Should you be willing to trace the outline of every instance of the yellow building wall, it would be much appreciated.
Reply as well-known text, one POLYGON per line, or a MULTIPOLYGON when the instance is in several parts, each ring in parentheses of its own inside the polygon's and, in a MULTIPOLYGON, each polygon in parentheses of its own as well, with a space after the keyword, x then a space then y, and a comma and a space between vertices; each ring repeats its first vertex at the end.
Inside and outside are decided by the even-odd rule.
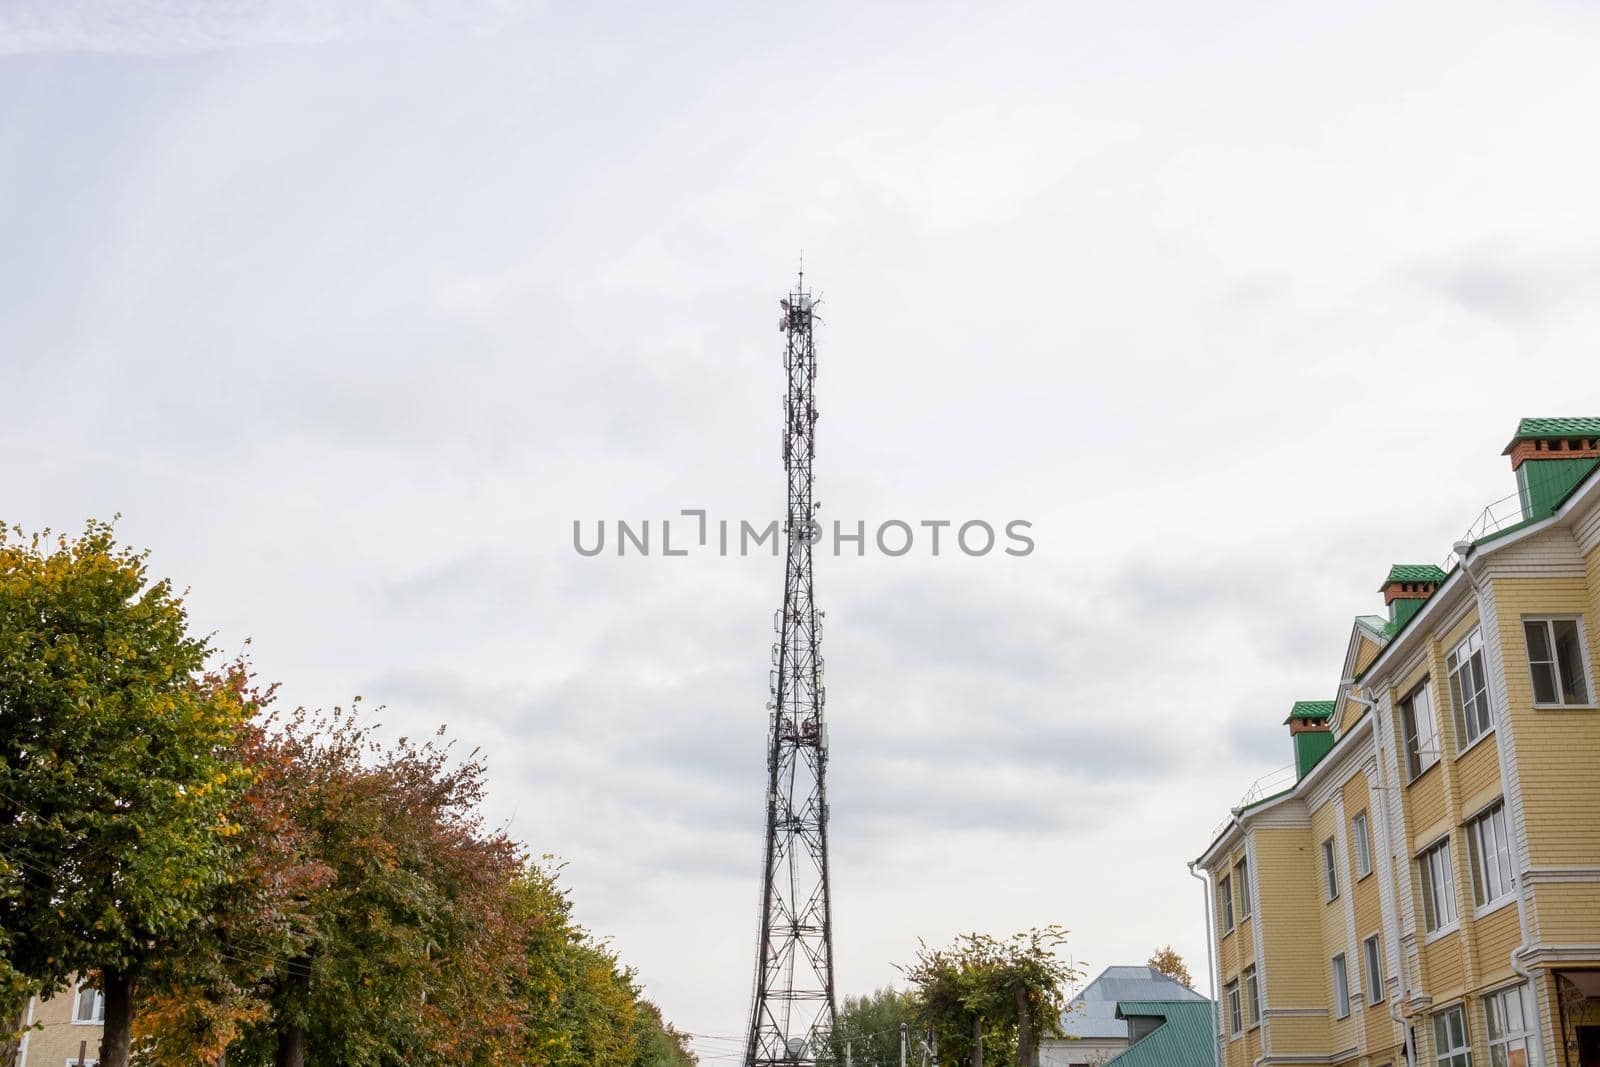
MULTIPOLYGON (((1486 803, 1502 793, 1497 733, 1489 733, 1459 757, 1455 770, 1464 814, 1470 814, 1477 811, 1486 803)), ((1448 708, 1452 723, 1454 719, 1454 710, 1448 708)))
POLYGON ((1222 982, 1219 988, 1236 978, 1242 968, 1241 952, 1244 936, 1238 925, 1237 888, 1233 889, 1235 903, 1234 910, 1235 925, 1231 930, 1225 926, 1220 888, 1222 879, 1233 875, 1235 866, 1245 855, 1243 848, 1237 848, 1208 869, 1214 885, 1218 887, 1214 902, 1215 912, 1213 918, 1218 935, 1218 967, 1222 982))
MULTIPOLYGON (((1595 639, 1600 627, 1600 552, 1588 557, 1588 581, 1577 577, 1496 580, 1495 591, 1508 701, 1520 780, 1531 862, 1536 867, 1594 866, 1600 857, 1600 710, 1535 709, 1525 636, 1522 627, 1522 617, 1565 613, 1583 615, 1591 672, 1600 655, 1595 639)), ((1587 936, 1590 941, 1600 938, 1600 914, 1595 914, 1587 936)))
POLYGON ((1513 903, 1501 907, 1474 922, 1474 936, 1480 984, 1494 984, 1514 978, 1515 973, 1510 964, 1511 954, 1521 942, 1521 930, 1517 906, 1513 903))
POLYGON ((1318 1004, 1328 1009, 1326 1051, 1350 1048, 1357 1046, 1361 1019, 1354 1009, 1354 996, 1359 990, 1359 965, 1349 939, 1348 897, 1355 889, 1347 842, 1347 827, 1341 819, 1338 806, 1331 799, 1312 813, 1310 835, 1315 884, 1316 902, 1307 914, 1308 922, 1314 920, 1317 927, 1316 965, 1319 977, 1318 1004), (1333 986, 1332 959, 1337 953, 1345 956, 1347 982, 1352 999, 1352 1012, 1343 1018, 1338 1018, 1333 1010, 1336 1003, 1333 986), (1330 840, 1334 841, 1337 870, 1338 897, 1328 900, 1323 844, 1330 840))
POLYGON ((98 1061, 100 1041, 103 1029, 99 1024, 72 1023, 72 1014, 76 991, 75 986, 63 990, 52 998, 36 1002, 32 1019, 42 1027, 28 1034, 25 1067, 64 1067, 68 1062, 77 1063, 81 1048, 85 1052, 87 1061, 92 1064, 98 1061))
MULTIPOLYGON (((1326 1009, 1327 961, 1321 959, 1319 917, 1323 902, 1315 856, 1319 849, 1305 828, 1260 828, 1252 831, 1258 872, 1257 921, 1261 922, 1264 961, 1263 1002, 1269 1010, 1326 1009)), ((1329 1038, 1327 1015, 1314 1017, 1276 1016, 1268 1019, 1273 1054, 1313 1054, 1327 1049, 1329 1038)))
MULTIPOLYGON (((1359 677, 1376 659, 1382 647, 1363 633, 1358 638, 1359 643, 1357 649, 1352 670, 1352 677, 1359 677)), ((1341 704, 1338 710, 1338 732, 1341 736, 1353 728, 1367 712, 1366 706, 1356 701, 1341 697, 1341 704)))
POLYGON ((1433 843, 1440 834, 1452 828, 1445 799, 1444 780, 1441 768, 1437 763, 1408 785, 1402 787, 1402 806, 1412 855, 1433 843))
POLYGON ((1532 903, 1541 937, 1546 943, 1593 944, 1597 942, 1596 930, 1600 925, 1600 883, 1591 882, 1558 883, 1539 883, 1531 888, 1532 903))

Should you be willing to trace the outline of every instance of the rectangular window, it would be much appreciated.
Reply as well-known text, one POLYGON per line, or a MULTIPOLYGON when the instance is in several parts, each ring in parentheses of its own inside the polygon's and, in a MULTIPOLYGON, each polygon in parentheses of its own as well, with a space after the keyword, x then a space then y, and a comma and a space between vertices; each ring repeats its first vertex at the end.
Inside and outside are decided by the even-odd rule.
POLYGON ((1235 924, 1233 904, 1232 885, 1229 876, 1224 876, 1218 884, 1218 896, 1221 919, 1221 928, 1224 933, 1232 930, 1235 924))
POLYGON ((1248 1025, 1253 1027, 1260 1022, 1260 1010, 1259 991, 1256 968, 1253 964, 1242 972, 1244 1006, 1248 1025))
POLYGON ((1530 987, 1526 983, 1518 986, 1496 992, 1484 998, 1491 1067, 1530 1067, 1536 1060, 1535 1014, 1530 987))
POLYGON ((1240 921, 1249 918, 1252 910, 1249 877, 1247 860, 1242 860, 1234 867, 1233 880, 1237 899, 1238 917, 1240 921))
POLYGON ((1458 1005, 1433 1016, 1433 1024, 1437 1067, 1471 1067, 1472 1060, 1463 1006, 1458 1005))
POLYGON ((1241 1012, 1240 993, 1239 982, 1236 980, 1227 984, 1225 988, 1230 1024, 1230 1033, 1235 1037, 1239 1036, 1243 1031, 1241 1012))
POLYGON ((1455 891, 1449 844, 1449 839, 1445 838, 1418 856, 1420 884, 1423 898, 1425 931, 1433 933, 1456 922, 1455 891))
POLYGON ((1350 1013, 1350 1000, 1347 971, 1346 956, 1342 953, 1332 957, 1332 978, 1335 1009, 1337 1018, 1346 1018, 1350 1013))
POLYGON ((1512 860, 1503 802, 1498 802, 1468 824, 1468 841, 1476 906, 1483 907, 1514 892, 1512 860))
POLYGON ((1431 698, 1430 684, 1425 682, 1401 702, 1401 715, 1407 767, 1409 780, 1414 780, 1440 759, 1438 735, 1431 698))
POLYGON ((1590 700, 1582 647, 1581 631, 1577 619, 1533 619, 1524 621, 1524 625, 1536 704, 1547 705, 1587 705, 1590 700))
POLYGON ((1369 1006, 1383 1002, 1385 995, 1382 960, 1379 935, 1375 934, 1365 940, 1363 944, 1363 965, 1365 970, 1367 997, 1369 1006))
POLYGON ((1357 880, 1366 877, 1372 871, 1372 856, 1367 812, 1363 811, 1356 814, 1351 821, 1351 842, 1357 880))
POLYGON ((1339 897, 1339 890, 1338 873, 1334 840, 1330 838, 1321 844, 1324 862, 1325 885, 1327 900, 1331 901, 1339 897))
POLYGON ((1493 727, 1481 634, 1475 629, 1447 657, 1447 666, 1460 744, 1464 749, 1493 727))
POLYGON ((72 1020, 75 1023, 102 1023, 104 1019, 104 998, 102 993, 87 985, 80 985, 74 1000, 72 1020))

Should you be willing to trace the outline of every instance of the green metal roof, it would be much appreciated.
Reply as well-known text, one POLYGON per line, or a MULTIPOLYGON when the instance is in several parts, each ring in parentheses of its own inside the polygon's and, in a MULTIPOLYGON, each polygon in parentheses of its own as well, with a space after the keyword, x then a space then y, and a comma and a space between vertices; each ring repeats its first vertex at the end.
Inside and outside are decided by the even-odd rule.
POLYGON ((1357 616, 1355 622, 1369 631, 1372 635, 1381 639, 1387 639, 1386 628, 1389 624, 1389 620, 1385 616, 1375 615, 1357 616))
POLYGON ((1297 701, 1293 704, 1289 717, 1285 720, 1285 724, 1296 720, 1325 720, 1333 714, 1335 706, 1335 702, 1331 700, 1312 700, 1308 701, 1297 701))
POLYGON ((1600 417, 1544 418, 1534 417, 1521 419, 1514 437, 1502 454, 1510 454, 1517 441, 1533 439, 1558 439, 1572 437, 1600 437, 1600 417))
POLYGON ((1161 1025, 1107 1062, 1106 1067, 1211 1067, 1214 1063, 1216 1022, 1213 1003, 1209 1000, 1187 1001, 1118 1001, 1117 1017, 1154 1016, 1165 1020, 1161 1025))
POLYGON ((1441 568, 1432 564, 1393 564, 1384 585, 1395 582, 1429 582, 1442 583, 1448 575, 1441 568))

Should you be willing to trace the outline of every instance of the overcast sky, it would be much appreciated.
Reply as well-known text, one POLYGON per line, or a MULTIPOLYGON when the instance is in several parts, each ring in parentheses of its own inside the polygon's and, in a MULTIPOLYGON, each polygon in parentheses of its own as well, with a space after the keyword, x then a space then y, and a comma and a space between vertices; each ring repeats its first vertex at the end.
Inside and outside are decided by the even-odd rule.
POLYGON ((839 988, 856 993, 890 981, 921 939, 1063 922, 1090 973, 1170 942, 1204 971, 1201 891, 1184 869, 1252 780, 1289 762, 1288 704, 1333 695, 1352 616, 1382 610, 1377 588, 1390 563, 1440 561, 1482 507, 1514 488, 1502 449, 1520 415, 1600 415, 1599 9, 1586 3, 943 5, 556 5, 0 0, 0 518, 38 529, 121 513, 120 532, 191 593, 193 620, 306 705, 365 696, 396 734, 441 722, 488 753, 493 814, 533 850, 562 856, 581 920, 613 941, 678 1026, 736 1036, 746 1023, 757 924, 769 645, 783 577, 775 558, 578 556, 572 521, 668 519, 684 507, 764 523, 782 509, 777 308, 800 253, 821 295, 818 492, 828 521, 1030 520, 1032 555, 818 556, 817 597, 827 612, 834 904, 839 988))

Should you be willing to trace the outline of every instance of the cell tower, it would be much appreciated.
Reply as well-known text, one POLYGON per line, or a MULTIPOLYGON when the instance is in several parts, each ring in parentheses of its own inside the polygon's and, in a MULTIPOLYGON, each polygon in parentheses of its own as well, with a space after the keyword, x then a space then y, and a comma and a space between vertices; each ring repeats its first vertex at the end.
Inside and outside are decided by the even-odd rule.
POLYGON ((787 483, 786 542, 783 607, 777 616, 768 758, 769 773, 763 895, 752 1011, 745 1062, 750 1067, 809 1065, 828 1059, 835 1012, 825 777, 827 753, 820 644, 822 618, 813 601, 812 545, 818 532, 813 495, 816 357, 813 334, 816 300, 805 287, 803 268, 794 291, 781 301, 780 329, 786 334, 783 457, 787 483))

